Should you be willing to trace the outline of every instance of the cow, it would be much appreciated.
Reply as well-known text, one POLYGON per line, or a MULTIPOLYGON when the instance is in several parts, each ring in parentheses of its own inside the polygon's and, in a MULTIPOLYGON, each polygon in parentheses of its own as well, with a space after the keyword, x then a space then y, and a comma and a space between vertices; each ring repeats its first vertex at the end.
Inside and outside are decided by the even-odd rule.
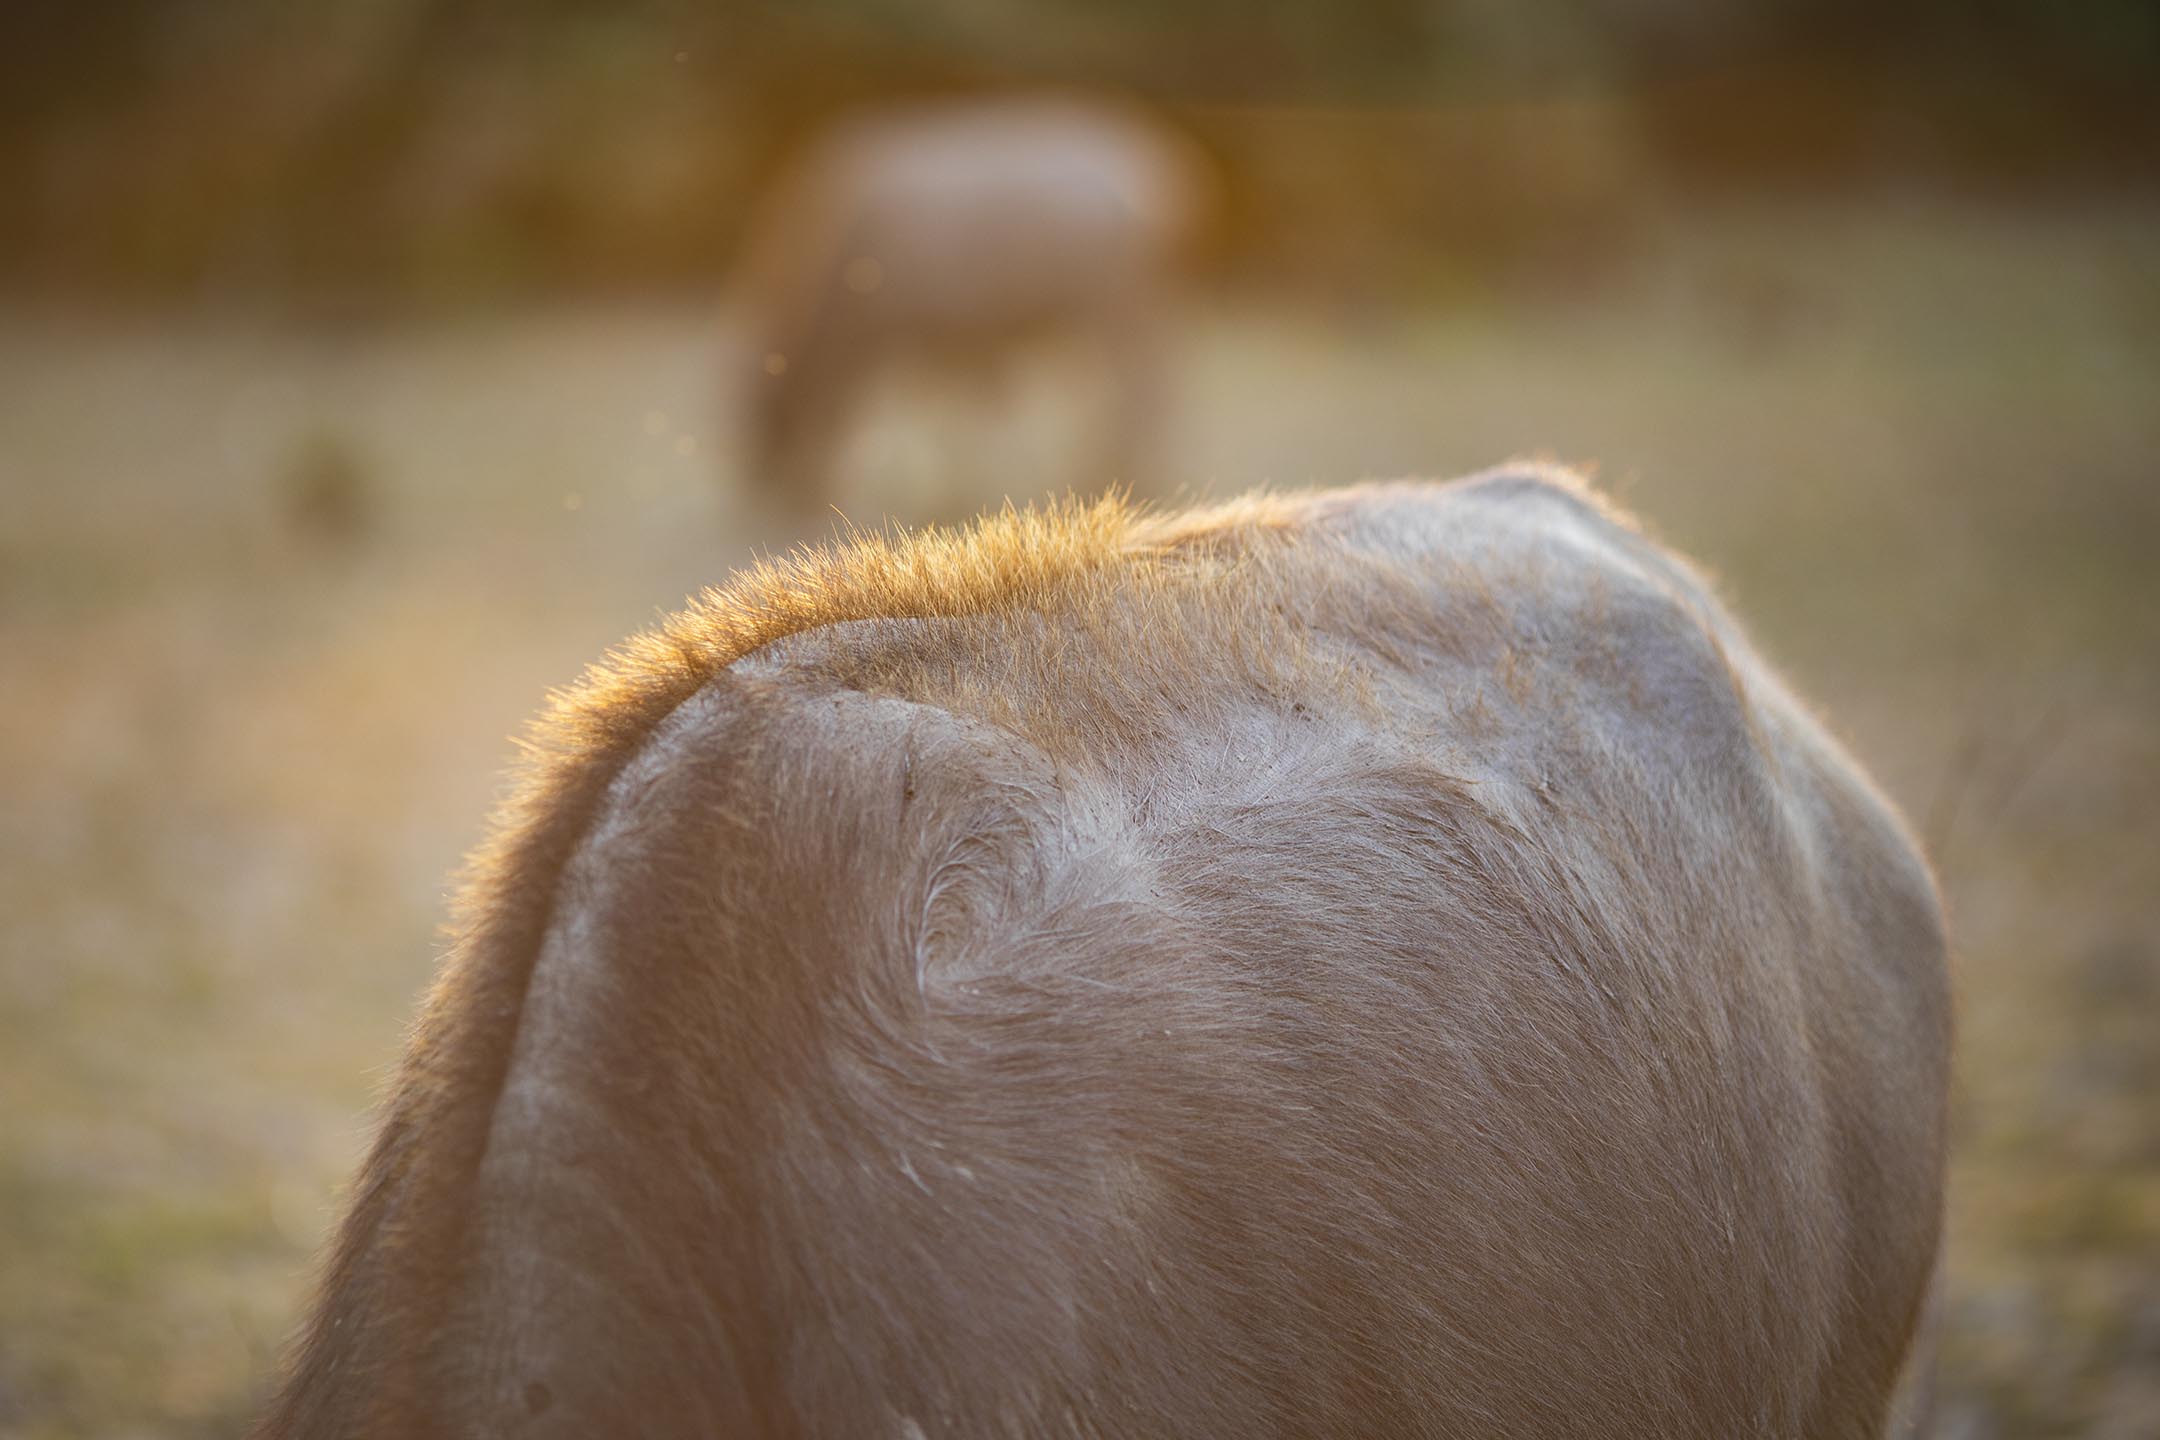
POLYGON ((734 287, 743 342, 733 368, 746 477, 754 492, 794 514, 817 510, 838 494, 836 468, 857 416, 879 378, 908 363, 993 388, 1032 342, 1056 337, 1093 351, 1115 405, 1086 483, 1139 480, 1156 448, 1163 401, 1165 319, 1208 205, 1211 173, 1194 145, 1135 111, 1072 97, 1025 96, 950 101, 870 112, 837 125, 782 177, 753 223, 734 287))
POLYGON ((1451 483, 1385 482, 1154 515, 1117 498, 995 513, 964 532, 878 535, 765 563, 613 655, 539 721, 517 796, 471 869, 453 947, 428 997, 282 1388, 262 1437, 490 1436, 1877 1437, 1915 1384, 1942 1209, 1949 1011, 1944 920, 1928 867, 1894 810, 1760 657, 1699 575, 1569 472, 1517 465, 1451 483))

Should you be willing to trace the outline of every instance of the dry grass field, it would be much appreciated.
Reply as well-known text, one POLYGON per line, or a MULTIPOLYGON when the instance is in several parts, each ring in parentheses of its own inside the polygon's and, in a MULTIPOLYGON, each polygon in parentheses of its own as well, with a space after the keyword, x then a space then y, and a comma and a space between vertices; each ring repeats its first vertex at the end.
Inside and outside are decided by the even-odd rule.
MULTIPOLYGON (((605 645, 784 536, 734 498, 710 313, 682 305, 448 319, 366 331, 303 332, 227 317, 0 316, 0 1436, 225 1436, 241 1428, 269 1375, 414 999, 438 953, 447 876, 475 840, 520 720, 605 645)), ((1185 319, 1172 472, 1188 494, 1460 470, 1531 452, 1582 463, 1719 576, 1742 613, 1926 833, 1954 912, 1961 1000, 1942 1436, 2160 1436, 2160 211, 2086 208, 2045 217, 1919 206, 1713 215, 1671 225, 1636 272, 1591 296, 1434 295, 1345 314, 1196 302, 1185 319)), ((1054 355, 1023 377, 1004 419, 976 420, 958 398, 907 385, 875 403, 851 461, 856 519, 942 475, 948 509, 1064 483, 1056 458, 1086 419, 1086 377, 1054 355)))

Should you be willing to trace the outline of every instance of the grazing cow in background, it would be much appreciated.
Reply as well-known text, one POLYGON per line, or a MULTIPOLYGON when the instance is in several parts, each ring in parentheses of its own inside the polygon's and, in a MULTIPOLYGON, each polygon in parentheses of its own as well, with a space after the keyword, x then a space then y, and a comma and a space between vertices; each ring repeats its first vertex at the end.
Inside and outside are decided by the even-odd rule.
POLYGON ((1105 1436, 1856 1437, 1881 1435, 1912 1358, 1938 1241, 1950 1022, 1942 918, 1927 868, 1893 811, 1762 661, 1692 571, 1564 473, 1502 470, 1453 484, 1386 483, 1147 518, 1112 500, 808 554, 753 572, 619 653, 543 720, 521 793, 474 871, 455 948, 425 1009, 266 1436, 1105 1436))
POLYGON ((993 381, 1027 342, 1053 336, 1091 343, 1106 368, 1117 411, 1105 428, 1099 471, 1071 478, 1092 488, 1113 479, 1132 482, 1155 446, 1164 379, 1165 305, 1171 299, 1203 209, 1209 174, 1191 143, 1132 112, 1078 99, 1034 98, 956 102, 866 115, 833 130, 779 183, 753 230, 736 286, 746 338, 741 367, 747 476, 754 487, 797 510, 817 510, 835 497, 835 464, 872 383, 899 362, 993 381))

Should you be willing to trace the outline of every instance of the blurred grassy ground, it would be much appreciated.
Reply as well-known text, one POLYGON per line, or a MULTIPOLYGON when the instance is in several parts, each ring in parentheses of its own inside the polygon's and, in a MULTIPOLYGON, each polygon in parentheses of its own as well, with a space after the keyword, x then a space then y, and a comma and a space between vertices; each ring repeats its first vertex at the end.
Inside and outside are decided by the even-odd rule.
MULTIPOLYGON (((477 837, 511 733, 551 683, 777 535, 733 497, 709 315, 693 303, 310 334, 201 317, 161 324, 22 312, 0 327, 0 1287, 0 1435, 229 1435, 249 1415, 302 1297, 306 1267, 365 1139, 364 1110, 435 956, 446 875, 477 837)), ((1718 571, 1741 610, 1929 836, 1955 913, 1962 1002, 1942 1435, 1956 1437, 2160 1434, 2160 624, 2160 211, 2098 208, 2017 216, 1922 206, 1738 211, 1667 222, 1639 268, 1592 295, 1447 297, 1408 311, 1367 302, 1329 313, 1214 301, 1190 313, 1173 470, 1192 492, 1462 470, 1525 452, 1590 463, 1665 536, 1718 571)), ((1011 420, 976 424, 934 393, 877 403, 853 459, 857 516, 928 474, 963 474, 961 504, 1060 483, 1059 448, 1087 418, 1057 396, 1076 373, 1053 358, 1023 385, 1011 420)))

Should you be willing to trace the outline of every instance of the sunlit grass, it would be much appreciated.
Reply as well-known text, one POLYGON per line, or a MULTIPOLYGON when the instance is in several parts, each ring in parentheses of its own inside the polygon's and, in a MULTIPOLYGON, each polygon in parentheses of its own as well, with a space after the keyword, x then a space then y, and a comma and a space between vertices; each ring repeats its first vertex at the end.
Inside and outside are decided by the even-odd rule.
MULTIPOLYGON (((775 539, 720 478, 731 458, 702 305, 548 315, 329 339, 213 325, 0 330, 0 1365, 0 1435, 230 1434, 242 1424, 301 1300, 308 1257, 365 1138, 365 1111, 436 954, 446 875, 479 835, 512 734, 552 685, 775 539), (292 497, 327 454, 342 471, 324 524, 292 497)), ((2160 485, 2160 298, 2150 268, 2160 217, 1792 212, 1678 224, 1640 274, 1588 300, 1503 296, 1393 316, 1198 305, 1184 331, 1171 493, 1468 469, 1531 450, 1585 463, 1707 566, 1933 840, 1955 914, 1963 1003, 1944 1407, 1964 1436, 2152 1433, 2160 1413, 2160 675, 2160 485)), ((957 457, 973 505, 1058 484, 1073 417, 1040 389, 1017 402, 1027 420, 905 444, 909 407, 880 401, 850 480, 856 521, 889 481, 905 494, 917 452, 957 457)))

